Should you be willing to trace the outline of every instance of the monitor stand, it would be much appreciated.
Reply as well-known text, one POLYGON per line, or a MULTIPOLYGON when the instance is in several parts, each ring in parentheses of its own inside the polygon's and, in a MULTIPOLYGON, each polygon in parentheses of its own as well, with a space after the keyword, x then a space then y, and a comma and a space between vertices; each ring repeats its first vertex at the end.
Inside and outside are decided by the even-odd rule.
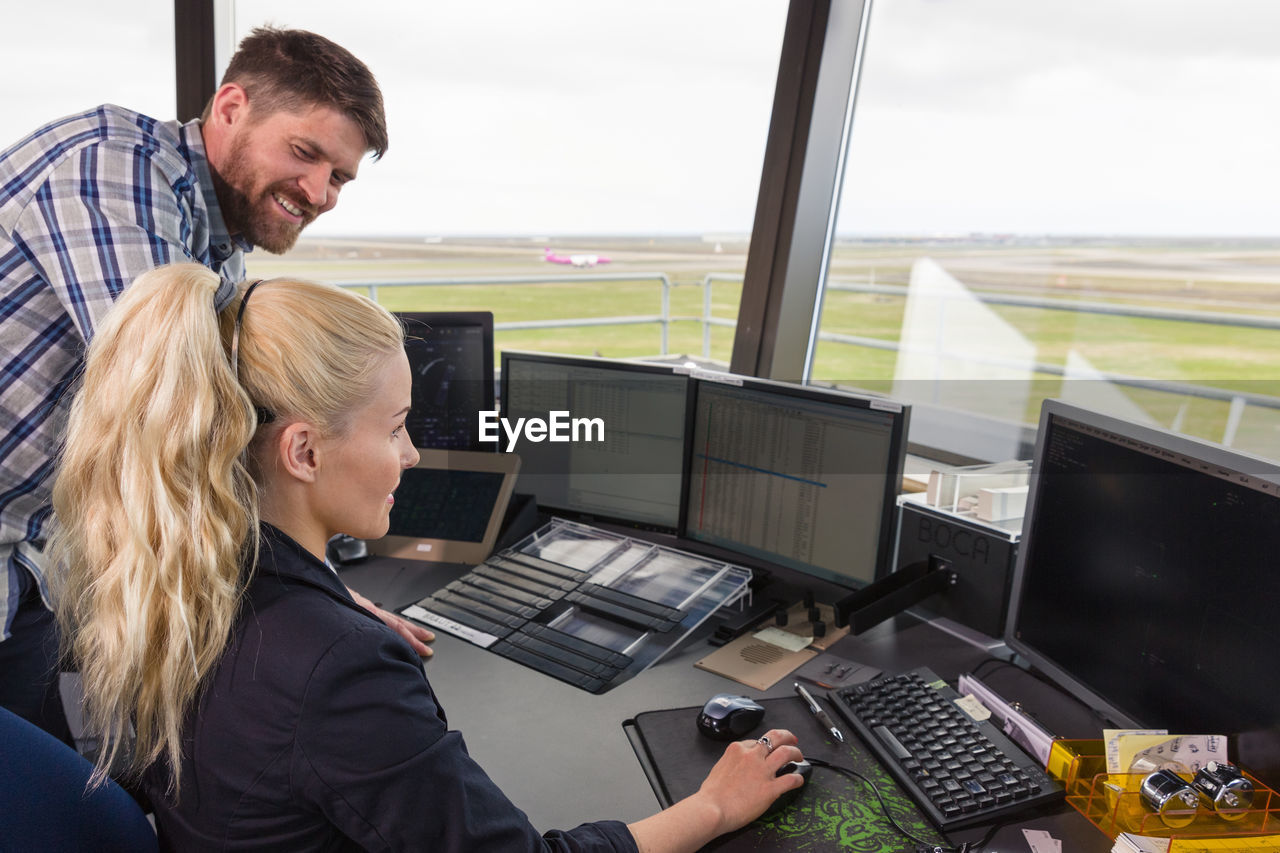
POLYGON ((933 627, 954 637, 984 652, 990 656, 1002 660, 1012 662, 1013 654, 1002 638, 989 636, 980 631, 945 617, 933 617, 928 620, 933 627))
POLYGON ((857 635, 933 595, 943 592, 957 583, 957 574, 951 567, 951 563, 938 555, 930 554, 928 559, 904 566, 886 577, 852 593, 834 605, 836 627, 849 626, 851 633, 857 635))

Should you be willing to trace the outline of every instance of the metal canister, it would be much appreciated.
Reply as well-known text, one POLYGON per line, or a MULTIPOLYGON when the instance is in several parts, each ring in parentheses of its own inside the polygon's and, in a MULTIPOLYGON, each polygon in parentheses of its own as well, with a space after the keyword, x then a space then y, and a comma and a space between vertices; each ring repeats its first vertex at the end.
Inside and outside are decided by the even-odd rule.
POLYGON ((1143 779, 1140 789, 1140 796, 1147 808, 1158 814, 1161 820, 1168 828, 1179 828, 1187 826, 1194 820, 1199 800, 1196 789, 1175 773, 1165 768, 1150 774, 1143 779))
POLYGON ((1193 787, 1209 800, 1215 813, 1227 821, 1243 818, 1252 804, 1255 790, 1251 781, 1243 776, 1237 767, 1228 763, 1211 761, 1196 773, 1192 783, 1193 787))

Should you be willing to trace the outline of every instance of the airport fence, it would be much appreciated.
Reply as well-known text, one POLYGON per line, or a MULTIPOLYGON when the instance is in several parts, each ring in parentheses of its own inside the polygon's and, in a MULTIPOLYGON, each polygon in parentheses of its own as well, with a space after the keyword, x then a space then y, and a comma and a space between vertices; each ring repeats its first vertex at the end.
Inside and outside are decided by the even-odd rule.
MULTIPOLYGON (((712 272, 696 282, 680 282, 661 272, 594 273, 584 272, 571 275, 462 277, 379 281, 341 281, 340 286, 363 290, 376 301, 380 290, 388 288, 474 286, 521 286, 570 283, 653 282, 660 287, 660 309, 656 314, 553 318, 540 320, 495 322, 495 331, 604 327, 648 324, 659 326, 659 356, 670 357, 670 331, 673 324, 701 323, 703 360, 712 358, 711 334, 713 328, 734 328, 737 320, 713 315, 712 289, 717 282, 741 285, 743 276, 712 272), (702 287, 701 316, 672 314, 671 293, 675 287, 702 287)), ((964 296, 987 305, 1001 305, 1085 314, 1123 316, 1235 328, 1260 328, 1280 331, 1280 318, 1210 312, 1193 312, 1098 302, 1076 301, 1028 296, 969 292, 964 296)), ((1280 397, 1270 394, 1099 371, 1089 378, 1121 387, 1222 403, 1228 407, 1221 435, 1212 438, 1231 447, 1250 407, 1280 414, 1280 397)), ((1070 369, 1058 364, 1006 360, 966 351, 934 352, 935 356, 999 370, 1024 369, 1043 376, 1071 378, 1070 369)), ((818 340, 845 346, 901 353, 905 350, 899 341, 820 330, 818 340)), ((827 283, 828 291, 906 298, 909 290, 906 286, 844 281, 827 283)))

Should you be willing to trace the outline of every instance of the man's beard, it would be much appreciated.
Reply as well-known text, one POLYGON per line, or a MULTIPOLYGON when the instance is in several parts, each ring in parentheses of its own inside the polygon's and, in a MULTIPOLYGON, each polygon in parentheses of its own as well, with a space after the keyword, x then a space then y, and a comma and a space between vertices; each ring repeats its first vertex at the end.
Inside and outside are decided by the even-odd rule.
POLYGON ((265 187, 252 199, 245 192, 245 187, 252 188, 255 182, 247 158, 243 157, 244 139, 238 139, 233 144, 226 162, 225 174, 221 174, 210 163, 210 170, 225 226, 229 234, 242 236, 252 244, 272 253, 281 254, 292 248, 301 232, 317 215, 312 206, 286 191, 283 183, 265 187), (273 194, 278 194, 303 211, 303 221, 295 226, 261 207, 265 205, 277 205, 273 194))

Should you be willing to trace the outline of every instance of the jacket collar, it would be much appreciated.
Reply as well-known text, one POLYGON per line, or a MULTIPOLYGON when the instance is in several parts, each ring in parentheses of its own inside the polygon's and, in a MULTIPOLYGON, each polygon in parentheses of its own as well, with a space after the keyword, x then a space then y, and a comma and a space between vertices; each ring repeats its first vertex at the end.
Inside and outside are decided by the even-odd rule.
POLYGON ((271 573, 280 577, 298 581, 325 591, 347 603, 357 606, 345 586, 330 567, 318 559, 285 533, 267 522, 262 522, 260 526, 260 537, 258 571, 271 573))

